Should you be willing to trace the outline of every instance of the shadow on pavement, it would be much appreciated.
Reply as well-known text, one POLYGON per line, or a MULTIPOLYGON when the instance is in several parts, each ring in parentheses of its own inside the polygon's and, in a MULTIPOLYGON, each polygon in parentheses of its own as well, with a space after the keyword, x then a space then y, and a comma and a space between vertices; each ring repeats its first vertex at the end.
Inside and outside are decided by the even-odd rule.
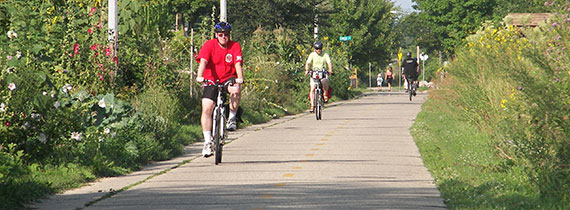
MULTIPOLYGON (((108 199, 95 204, 93 207, 97 209, 285 209, 412 209, 446 209, 440 199, 438 191, 432 188, 412 188, 372 187, 369 180, 362 182, 343 181, 342 183, 314 183, 310 182, 302 183, 295 183, 279 182, 260 184, 224 185, 224 181, 220 180, 216 185, 206 185, 196 186, 180 185, 158 188, 152 188, 155 190, 139 189, 132 190, 117 195, 112 199, 108 199)), ((386 182, 386 180, 378 180, 375 182, 386 182)), ((387 180, 393 184, 393 180, 387 180)))

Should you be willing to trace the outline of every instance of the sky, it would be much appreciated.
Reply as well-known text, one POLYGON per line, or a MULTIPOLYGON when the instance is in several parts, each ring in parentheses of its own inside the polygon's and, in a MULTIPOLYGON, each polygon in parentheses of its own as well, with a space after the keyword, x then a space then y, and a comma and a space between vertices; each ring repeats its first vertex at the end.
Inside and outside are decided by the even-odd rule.
POLYGON ((403 10, 407 12, 411 12, 413 10, 411 6, 412 4, 412 0, 391 0, 393 3, 394 1, 396 6, 400 6, 403 10))

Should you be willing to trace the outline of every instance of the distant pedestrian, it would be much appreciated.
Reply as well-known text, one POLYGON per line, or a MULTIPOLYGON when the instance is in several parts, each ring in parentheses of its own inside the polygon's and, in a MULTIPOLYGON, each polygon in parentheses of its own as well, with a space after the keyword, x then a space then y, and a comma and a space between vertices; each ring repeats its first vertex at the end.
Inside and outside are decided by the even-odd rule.
POLYGON ((390 66, 389 66, 385 74, 385 82, 386 82, 389 89, 390 92, 392 90, 391 85, 393 78, 393 68, 390 66))
POLYGON ((382 88, 384 79, 382 75, 382 72, 380 72, 379 74, 378 72, 377 81, 377 85, 380 89, 382 88))

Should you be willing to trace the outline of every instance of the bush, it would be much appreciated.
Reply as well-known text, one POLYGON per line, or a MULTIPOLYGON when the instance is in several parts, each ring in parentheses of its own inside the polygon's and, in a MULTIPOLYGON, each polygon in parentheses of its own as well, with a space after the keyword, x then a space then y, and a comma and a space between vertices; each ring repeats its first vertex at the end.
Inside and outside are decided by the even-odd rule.
POLYGON ((534 29, 520 30, 511 26, 485 26, 475 35, 469 38, 467 46, 459 51, 451 65, 447 67, 448 76, 434 96, 463 110, 462 115, 482 131, 492 137, 494 141, 491 145, 504 162, 505 167, 517 166, 523 169, 533 183, 540 191, 542 198, 566 204, 570 201, 570 167, 570 148, 568 142, 570 135, 569 113, 570 69, 567 64, 570 63, 567 47, 570 47, 570 23, 568 17, 568 9, 557 15, 547 25, 534 29))

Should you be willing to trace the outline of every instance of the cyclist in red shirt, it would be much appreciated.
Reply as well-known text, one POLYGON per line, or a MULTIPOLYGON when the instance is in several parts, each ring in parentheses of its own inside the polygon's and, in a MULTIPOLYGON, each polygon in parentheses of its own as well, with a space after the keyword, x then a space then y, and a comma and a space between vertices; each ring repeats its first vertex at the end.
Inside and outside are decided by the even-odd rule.
MULTIPOLYGON (((239 43, 230 40, 230 35, 231 27, 229 23, 221 22, 216 24, 214 30, 216 34, 216 38, 206 41, 203 45, 197 57, 200 62, 197 75, 197 81, 202 83, 206 79, 212 81, 219 80, 220 84, 231 79, 236 81, 232 85, 227 88, 230 95, 230 110, 228 123, 226 124, 228 130, 232 131, 237 129, 237 122, 236 117, 240 99, 240 87, 243 82, 242 57, 242 51, 239 43)), ((217 88, 214 86, 206 86, 203 91, 202 102, 201 124, 204 137, 204 147, 202 153, 203 157, 208 157, 212 155, 211 147, 212 139, 212 114, 217 99, 217 88)))

